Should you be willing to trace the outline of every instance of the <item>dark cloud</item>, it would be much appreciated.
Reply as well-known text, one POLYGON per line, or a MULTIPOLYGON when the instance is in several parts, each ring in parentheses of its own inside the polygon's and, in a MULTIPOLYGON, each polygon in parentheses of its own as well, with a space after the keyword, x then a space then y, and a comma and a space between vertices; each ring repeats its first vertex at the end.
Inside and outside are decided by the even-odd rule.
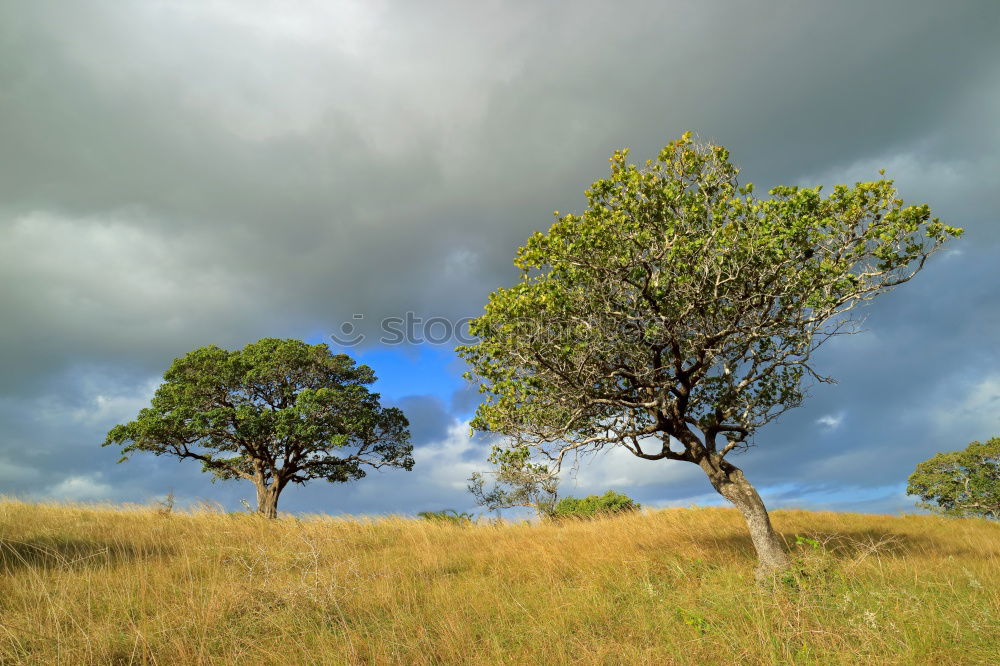
MULTIPOLYGON (((574 3, 573 7, 388 2, 321 4, 294 11, 280 3, 118 1, 0 3, 0 293, 2 369, 0 376, 0 483, 9 492, 139 499, 173 484, 194 496, 202 486, 197 470, 156 458, 115 467, 113 452, 93 448, 109 424, 128 417, 172 358, 208 343, 234 347, 264 336, 323 336, 359 312, 376 340, 378 320, 410 311, 456 318, 479 313, 489 291, 514 279, 510 258, 529 233, 549 225, 552 211, 581 209, 583 188, 604 173, 609 152, 626 145, 642 160, 686 128, 729 146, 746 179, 765 187, 781 182, 831 184, 872 177, 884 166, 909 201, 926 202, 947 222, 967 227, 967 237, 914 281, 870 309, 869 333, 833 344, 819 359, 841 384, 816 388, 809 404, 758 435, 758 448, 744 459, 751 478, 770 488, 797 478, 816 492, 838 485, 891 488, 921 456, 1000 431, 989 397, 1000 379, 1000 363, 990 337, 1000 318, 996 294, 1000 156, 1000 44, 994 35, 1000 8, 993 0, 962 2, 574 3)), ((450 461, 452 475, 419 472, 376 476, 353 488, 303 490, 291 504, 305 510, 389 511, 467 501, 460 480, 485 444, 461 439, 478 396, 463 389, 449 403, 429 396, 402 399, 428 463, 450 461)), ((586 482, 594 487, 620 479, 651 499, 681 499, 705 491, 698 476, 633 461, 586 482)), ((208 488, 229 503, 243 490, 208 488)))
POLYGON ((411 424, 410 428, 412 441, 416 446, 442 440, 447 436, 449 427, 454 424, 454 418, 449 412, 446 405, 437 397, 424 395, 405 396, 393 404, 403 410, 411 424))

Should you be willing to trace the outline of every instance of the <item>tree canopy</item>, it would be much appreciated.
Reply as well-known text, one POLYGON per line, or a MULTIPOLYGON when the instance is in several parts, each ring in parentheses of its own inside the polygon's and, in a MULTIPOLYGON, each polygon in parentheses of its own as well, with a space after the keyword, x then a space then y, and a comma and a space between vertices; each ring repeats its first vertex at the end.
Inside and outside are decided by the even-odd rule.
POLYGON ((908 480, 907 494, 919 496, 924 507, 959 516, 981 516, 993 519, 1000 519, 1000 438, 993 438, 983 443, 974 441, 961 451, 939 453, 918 465, 908 480))
POLYGON ((122 444, 123 460, 132 452, 142 451, 196 460, 216 479, 248 479, 257 487, 259 513, 276 516, 278 495, 288 483, 303 484, 316 478, 341 483, 365 477, 365 468, 396 467, 411 470, 414 464, 407 419, 399 409, 381 407, 378 394, 366 388, 377 379, 369 366, 357 365, 348 355, 332 353, 326 344, 309 345, 297 340, 264 339, 233 352, 212 345, 191 352, 173 362, 148 407, 141 410, 135 421, 113 427, 103 445, 122 444))
POLYGON ((835 186, 827 197, 819 188, 775 187, 764 200, 755 196, 752 184, 740 185, 725 147, 698 143, 687 133, 642 167, 627 163, 627 150, 612 154, 610 175, 586 191, 588 206, 582 215, 559 215, 547 233, 536 232, 517 253, 515 263, 522 275, 518 285, 493 291, 482 315, 469 327, 479 343, 459 348, 485 396, 472 427, 505 435, 508 449, 530 448, 558 469, 567 456, 619 446, 646 460, 676 460, 699 464, 716 489, 745 512, 763 565, 781 566, 785 561, 759 498, 727 456, 745 448, 759 428, 802 402, 808 380, 831 381, 812 366, 811 354, 831 336, 857 331, 853 309, 913 277, 946 240, 962 232, 931 218, 928 206, 905 206, 889 180, 835 186))

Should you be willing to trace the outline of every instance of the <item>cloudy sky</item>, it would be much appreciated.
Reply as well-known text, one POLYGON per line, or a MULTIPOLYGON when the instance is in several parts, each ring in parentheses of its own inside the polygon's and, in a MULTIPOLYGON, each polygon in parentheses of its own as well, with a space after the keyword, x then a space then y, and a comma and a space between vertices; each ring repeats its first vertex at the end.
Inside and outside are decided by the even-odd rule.
MULTIPOLYGON (((866 333, 831 343, 818 365, 840 383, 815 389, 807 404, 758 434, 756 448, 738 460, 770 506, 884 512, 913 509, 902 487, 918 460, 1000 434, 1000 261, 1000 44, 997 0, 818 2, 436 2, 224 0, 0 0, 0 493, 30 499, 144 502, 172 490, 183 503, 205 498, 235 510, 253 492, 247 483, 211 484, 195 463, 140 456, 116 466, 117 451, 98 446, 110 426, 135 417, 173 358, 210 343, 234 349, 265 336, 328 342, 348 322, 366 341, 348 351, 377 370, 381 395, 408 413, 417 447, 415 470, 377 473, 351 486, 318 484, 287 489, 280 507, 287 511, 368 514, 473 508, 464 480, 483 465, 487 445, 468 436, 467 421, 475 405, 450 344, 381 344, 378 322, 385 317, 458 318, 478 314, 490 290, 514 282, 513 253, 531 232, 549 226, 553 210, 581 212, 585 187, 605 173, 610 152, 626 146, 642 161, 686 129, 726 146, 758 191, 776 184, 828 185, 874 179, 883 167, 910 203, 927 203, 941 220, 968 230, 910 283, 869 309, 866 333)), ((719 502, 695 466, 607 455, 582 466, 565 493, 623 491, 653 507, 719 502)))

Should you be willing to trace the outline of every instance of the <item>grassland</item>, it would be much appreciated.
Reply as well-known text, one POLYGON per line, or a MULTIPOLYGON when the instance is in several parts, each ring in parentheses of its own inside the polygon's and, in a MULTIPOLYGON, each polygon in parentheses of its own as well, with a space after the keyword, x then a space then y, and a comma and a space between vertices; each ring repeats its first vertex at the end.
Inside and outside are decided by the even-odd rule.
POLYGON ((762 588, 754 582, 752 552, 739 515, 724 509, 663 510, 596 521, 547 525, 479 524, 466 527, 401 519, 362 521, 321 518, 269 520, 209 511, 163 514, 154 509, 32 504, 0 500, 0 663, 107 664, 291 663, 354 664, 759 664, 1000 664, 1000 526, 983 521, 917 516, 892 517, 787 511, 774 512, 776 526, 788 541, 798 563, 795 574, 762 588))

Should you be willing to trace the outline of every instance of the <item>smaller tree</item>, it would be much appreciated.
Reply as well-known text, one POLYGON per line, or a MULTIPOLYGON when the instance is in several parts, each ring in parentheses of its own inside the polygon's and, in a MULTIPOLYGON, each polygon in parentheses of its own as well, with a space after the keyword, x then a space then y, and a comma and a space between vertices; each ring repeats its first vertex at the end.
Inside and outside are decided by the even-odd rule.
POLYGON ((472 514, 467 512, 459 512, 453 509, 445 509, 440 511, 428 511, 418 512, 417 516, 425 521, 443 523, 449 523, 459 525, 468 525, 473 523, 476 517, 472 514))
POLYGON ((411 470, 414 464, 407 420, 400 409, 381 407, 378 394, 367 389, 376 379, 373 370, 343 354, 333 354, 325 343, 311 346, 296 340, 264 339, 233 352, 214 346, 197 349, 174 361, 148 407, 141 410, 135 421, 116 426, 109 432, 103 445, 123 445, 121 463, 135 450, 196 460, 217 479, 248 479, 256 486, 259 514, 276 518, 278 497, 289 483, 303 484, 316 478, 340 483, 365 477, 365 467, 378 468, 388 466, 411 470))
POLYGON ((951 515, 964 516, 981 516, 992 519, 1000 519, 1000 438, 993 438, 984 443, 974 441, 964 450, 946 453, 940 453, 918 465, 908 480, 907 494, 919 496, 921 500, 919 506, 951 515))
POLYGON ((470 477, 468 489, 473 495, 477 503, 489 511, 519 507, 533 508, 539 517, 551 516, 557 499, 558 479, 547 466, 530 462, 528 448, 512 449, 504 449, 495 446, 488 460, 496 466, 496 471, 488 473, 494 476, 494 485, 487 490, 485 474, 477 471, 470 477))

